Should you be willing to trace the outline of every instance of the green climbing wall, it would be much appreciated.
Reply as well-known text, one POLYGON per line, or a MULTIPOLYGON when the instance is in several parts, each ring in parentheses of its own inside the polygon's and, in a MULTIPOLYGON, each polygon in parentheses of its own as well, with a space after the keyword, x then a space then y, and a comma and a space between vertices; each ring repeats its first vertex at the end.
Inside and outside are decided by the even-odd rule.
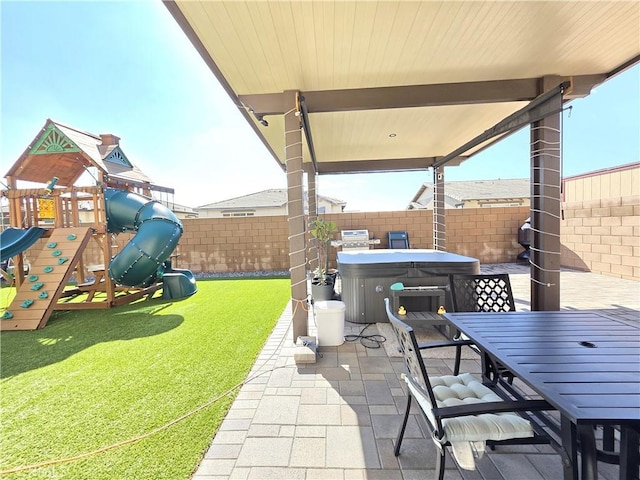
POLYGON ((63 228, 54 230, 48 239, 35 262, 31 264, 30 274, 25 279, 11 304, 0 319, 0 330, 32 330, 44 327, 52 312, 79 260, 92 234, 91 229, 86 227, 78 228, 63 228))

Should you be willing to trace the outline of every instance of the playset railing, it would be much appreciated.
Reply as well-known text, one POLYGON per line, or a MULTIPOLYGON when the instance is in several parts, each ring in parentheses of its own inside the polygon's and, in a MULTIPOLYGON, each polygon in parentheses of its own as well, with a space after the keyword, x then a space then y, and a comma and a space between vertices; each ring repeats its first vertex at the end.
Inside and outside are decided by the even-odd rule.
POLYGON ((50 190, 45 188, 29 189, 11 189, 2 191, 2 195, 9 199, 10 222, 11 226, 18 228, 40 227, 47 228, 63 228, 83 226, 92 226, 97 233, 104 233, 106 229, 106 218, 104 196, 102 188, 94 186, 74 187, 57 188, 50 190))

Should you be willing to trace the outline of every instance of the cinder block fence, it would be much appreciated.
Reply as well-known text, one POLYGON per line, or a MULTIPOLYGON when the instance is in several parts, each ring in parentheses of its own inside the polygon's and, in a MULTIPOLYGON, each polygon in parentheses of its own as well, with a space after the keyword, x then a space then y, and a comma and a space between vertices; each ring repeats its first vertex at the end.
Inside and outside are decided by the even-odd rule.
MULTIPOLYGON (((177 249, 176 265, 180 268, 186 268, 196 273, 220 273, 266 271, 283 271, 289 269, 287 217, 283 216, 262 217, 183 219, 184 232, 177 249)), ((564 219, 561 224, 561 266, 622 278, 640 280, 640 203, 638 195, 620 198, 572 202, 564 204, 564 219)), ((492 263, 514 262, 522 249, 517 241, 518 230, 530 213, 528 207, 471 208, 446 210, 446 246, 448 251, 476 258, 483 264, 492 263)), ((382 240, 376 248, 387 248, 387 231, 407 231, 412 248, 432 248, 432 210, 407 210, 392 212, 372 212, 328 214, 325 218, 336 222, 338 229, 368 229, 371 236, 382 240)), ((85 254, 85 266, 103 262, 97 245, 90 245, 85 254)), ((128 233, 111 237, 117 253, 132 237, 128 233)), ((38 242, 26 255, 33 261, 43 246, 38 242)), ((336 267, 336 249, 331 249, 330 265, 336 267)))
MULTIPOLYGON (((178 249, 178 266, 197 272, 237 272, 289 270, 287 217, 281 216, 268 217, 205 219, 187 219, 183 221, 185 230, 178 249)), ((640 280, 640 205, 636 196, 614 202, 608 206, 602 206, 602 200, 591 206, 579 202, 565 205, 565 218, 561 224, 562 266, 623 278, 640 280)), ((514 262, 522 249, 517 241, 518 230, 530 213, 528 207, 505 207, 450 210, 446 210, 446 245, 448 251, 476 258, 483 264, 492 263, 514 262)), ((338 229, 368 229, 371 236, 382 240, 378 248, 387 248, 386 232, 396 230, 408 232, 412 248, 433 248, 432 235, 432 210, 409 210, 406 211, 327 214, 326 219, 336 222, 338 229)), ((336 249, 331 249, 331 266, 336 266, 336 249)))

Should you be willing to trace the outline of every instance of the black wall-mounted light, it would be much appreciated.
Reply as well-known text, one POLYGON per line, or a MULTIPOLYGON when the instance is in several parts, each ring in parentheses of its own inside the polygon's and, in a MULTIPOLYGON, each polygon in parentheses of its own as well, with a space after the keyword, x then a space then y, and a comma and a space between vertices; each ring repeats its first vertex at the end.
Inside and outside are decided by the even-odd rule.
POLYGON ((262 114, 257 114, 250 105, 248 109, 249 113, 253 114, 257 121, 259 121, 263 126, 268 127, 269 124, 268 124, 267 120, 264 119, 264 115, 262 114))

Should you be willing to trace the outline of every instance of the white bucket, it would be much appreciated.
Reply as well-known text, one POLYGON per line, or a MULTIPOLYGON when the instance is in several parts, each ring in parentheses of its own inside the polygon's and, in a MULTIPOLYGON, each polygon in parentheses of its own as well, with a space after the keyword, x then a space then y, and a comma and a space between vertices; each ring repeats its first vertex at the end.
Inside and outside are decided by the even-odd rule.
POLYGON ((344 343, 344 327, 346 306, 342 301, 321 301, 315 302, 313 306, 316 318, 317 328, 318 346, 338 346, 344 343))

